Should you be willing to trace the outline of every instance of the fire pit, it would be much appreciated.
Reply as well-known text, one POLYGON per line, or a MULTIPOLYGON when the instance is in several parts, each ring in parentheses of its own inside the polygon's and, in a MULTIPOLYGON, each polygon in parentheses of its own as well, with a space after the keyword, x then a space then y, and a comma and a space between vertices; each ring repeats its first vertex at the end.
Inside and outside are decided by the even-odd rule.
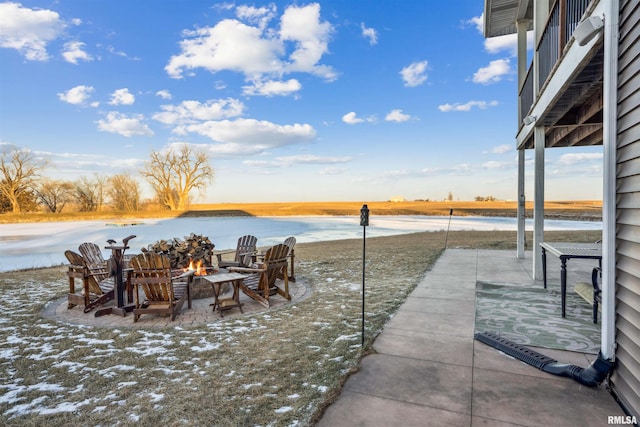
POLYGON ((192 233, 185 237, 183 241, 176 237, 171 240, 160 240, 141 250, 145 250, 166 255, 169 257, 171 268, 176 269, 186 268, 193 262, 205 267, 212 267, 213 253, 215 246, 208 237, 192 233))
MULTIPOLYGON (((172 270, 196 270, 192 290, 192 299, 214 297, 212 286, 206 281, 201 279, 197 276, 204 276, 213 273, 218 270, 216 259, 213 253, 215 246, 208 237, 192 233, 188 236, 184 236, 184 240, 177 238, 170 240, 160 240, 141 250, 148 251, 168 255, 172 270)), ((220 291, 224 293, 228 290, 228 284, 225 284, 220 291)))

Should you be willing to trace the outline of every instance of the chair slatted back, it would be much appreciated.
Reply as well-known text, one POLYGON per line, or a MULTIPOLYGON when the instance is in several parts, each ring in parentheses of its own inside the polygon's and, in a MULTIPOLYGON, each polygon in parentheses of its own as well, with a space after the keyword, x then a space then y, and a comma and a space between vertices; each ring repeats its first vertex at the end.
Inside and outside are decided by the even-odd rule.
POLYGON ((246 235, 239 238, 238 240, 235 257, 235 262, 239 263, 240 265, 247 266, 251 265, 254 256, 255 256, 257 249, 257 237, 250 235, 246 235))
POLYGON ((90 268, 97 267, 95 268, 103 267, 106 263, 102 253, 98 245, 92 242, 83 242, 78 248, 81 255, 85 258, 87 264, 90 268))
MULTIPOLYGON (((82 274, 87 283, 88 291, 96 295, 101 295, 105 292, 100 286, 99 282, 105 280, 108 276, 105 268, 104 273, 93 274, 88 266, 84 257, 74 251, 68 250, 65 252, 65 256, 69 262, 70 276, 72 269, 75 274, 82 272, 82 274)), ((73 277, 79 277, 78 275, 73 277)))
POLYGON ((288 265, 287 257, 290 249, 286 244, 278 244, 268 249, 265 254, 264 259, 264 268, 265 270, 262 286, 273 287, 275 284, 279 274, 284 273, 286 274, 286 269, 288 265))
POLYGON ((132 275, 132 281, 143 290, 146 299, 150 302, 165 302, 170 303, 174 301, 175 295, 171 275, 170 260, 168 256, 151 252, 144 252, 131 258, 129 265, 133 270, 132 275))
POLYGON ((296 244, 296 238, 292 236, 293 237, 287 237, 289 238, 285 239, 284 244, 289 247, 289 252, 290 254, 292 250, 293 251, 296 244))

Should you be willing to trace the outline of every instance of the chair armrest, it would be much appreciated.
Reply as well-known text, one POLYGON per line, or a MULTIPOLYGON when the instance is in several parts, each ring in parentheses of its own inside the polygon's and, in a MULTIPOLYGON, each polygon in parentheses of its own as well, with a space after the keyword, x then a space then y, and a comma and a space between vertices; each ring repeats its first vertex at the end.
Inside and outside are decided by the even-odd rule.
POLYGON ((255 255, 258 253, 255 251, 250 251, 246 252, 239 252, 238 255, 241 256, 251 255, 255 255))
POLYGON ((226 268, 230 271, 246 273, 259 273, 265 271, 265 269, 261 268, 238 267, 237 267, 228 267, 226 268))
POLYGON ((217 256, 225 254, 233 253, 237 251, 233 249, 228 249, 230 250, 216 251, 213 254, 217 256))
POLYGON ((190 277, 194 275, 196 271, 197 270, 190 270, 184 271, 181 270, 177 271, 182 273, 174 277, 172 274, 171 280, 173 281, 181 279, 190 277))

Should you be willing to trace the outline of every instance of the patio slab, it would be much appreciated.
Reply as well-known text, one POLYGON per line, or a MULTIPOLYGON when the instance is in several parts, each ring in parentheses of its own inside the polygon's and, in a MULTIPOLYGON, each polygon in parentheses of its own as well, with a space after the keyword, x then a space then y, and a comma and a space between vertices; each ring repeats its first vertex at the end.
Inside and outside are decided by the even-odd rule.
POLYGON ((471 367, 473 359, 473 342, 469 341, 468 337, 400 329, 388 327, 375 339, 374 348, 378 353, 409 358, 442 362, 471 367))
MULTIPOLYGON (((533 280, 531 273, 531 252, 527 252, 524 259, 517 259, 514 251, 447 249, 373 343, 375 353, 363 359, 361 369, 348 379, 339 398, 327 409, 317 425, 337 427, 348 426, 428 425, 505 427, 550 425, 557 426, 606 426, 608 416, 625 415, 603 384, 591 389, 573 380, 548 374, 473 339, 475 312, 475 282, 509 283, 527 287, 542 288, 542 282, 533 280)), ((586 368, 596 356, 568 351, 531 348, 563 363, 573 364, 586 368)), ((590 277, 593 264, 572 261, 568 264, 570 283, 590 277)), ((548 287, 560 287, 560 261, 548 257, 548 287)))
POLYGON ((351 377, 344 386, 343 390, 407 403, 411 403, 463 414, 471 414, 471 397, 472 375, 471 368, 458 365, 382 354, 367 356, 363 361, 359 374, 351 377))

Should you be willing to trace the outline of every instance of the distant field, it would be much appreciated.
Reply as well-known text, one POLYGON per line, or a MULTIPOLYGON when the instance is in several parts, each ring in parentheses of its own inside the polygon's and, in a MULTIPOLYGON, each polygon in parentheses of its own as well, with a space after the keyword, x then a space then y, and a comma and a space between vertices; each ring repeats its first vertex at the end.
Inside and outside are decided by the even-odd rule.
MULTIPOLYGON (((221 216, 285 216, 308 215, 359 215, 363 202, 282 202, 278 203, 234 203, 212 204, 193 204, 189 210, 182 212, 163 211, 66 213, 50 214, 35 213, 11 214, 0 214, 0 223, 51 221, 70 221, 100 219, 146 218, 221 216)), ((405 202, 366 202, 372 215, 449 215, 451 208, 454 216, 487 216, 516 217, 517 202, 496 201, 492 202, 460 201, 442 202, 429 202, 407 201, 405 202)), ((545 217, 557 219, 601 220, 602 201, 550 201, 545 203, 545 217)), ((526 217, 533 217, 533 203, 529 201, 526 205, 526 217)))

